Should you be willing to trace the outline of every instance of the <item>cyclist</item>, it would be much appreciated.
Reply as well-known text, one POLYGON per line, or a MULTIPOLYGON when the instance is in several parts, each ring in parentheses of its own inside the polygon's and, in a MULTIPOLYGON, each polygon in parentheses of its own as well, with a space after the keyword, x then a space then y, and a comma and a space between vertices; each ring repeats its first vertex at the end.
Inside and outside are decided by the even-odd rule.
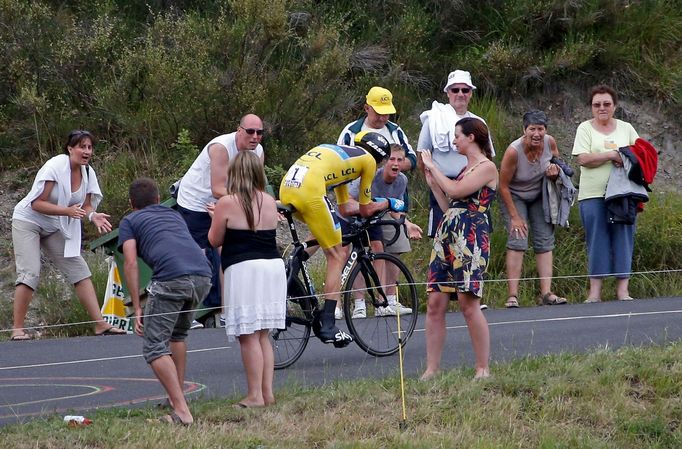
POLYGON ((390 146, 386 138, 377 133, 363 131, 354 136, 355 147, 327 144, 318 145, 304 154, 291 166, 280 185, 280 201, 286 205, 292 205, 296 209, 295 216, 306 224, 324 252, 327 263, 327 269, 324 290, 325 301, 322 312, 316 314, 313 329, 316 336, 325 343, 332 343, 337 347, 344 347, 353 341, 352 336, 336 328, 334 312, 337 302, 340 298, 340 281, 346 253, 342 248, 342 236, 340 226, 333 206, 327 196, 327 191, 334 190, 340 214, 347 216, 360 214, 365 218, 389 207, 393 210, 399 212, 404 208, 404 202, 392 198, 378 202, 372 201, 371 186, 378 164, 390 154, 390 146), (359 178, 360 182, 358 203, 349 200, 348 183, 359 178))

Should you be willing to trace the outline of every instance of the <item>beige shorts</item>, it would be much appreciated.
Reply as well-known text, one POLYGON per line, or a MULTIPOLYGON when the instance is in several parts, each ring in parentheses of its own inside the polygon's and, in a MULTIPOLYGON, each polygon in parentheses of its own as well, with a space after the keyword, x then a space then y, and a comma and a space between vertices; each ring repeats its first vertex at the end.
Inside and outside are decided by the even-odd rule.
MULTIPOLYGON (((396 241, 389 246, 385 246, 384 251, 393 254, 401 254, 409 252, 411 249, 410 241, 405 232, 405 227, 401 226, 399 229, 400 234, 396 241)), ((390 225, 382 225, 383 239, 384 243, 390 241, 394 236, 396 231, 394 226, 390 225)))
POLYGON ((24 284, 36 291, 40 279, 41 261, 41 252, 53 262, 59 270, 63 272, 70 283, 74 284, 91 276, 91 272, 82 256, 68 258, 64 257, 65 240, 61 232, 46 233, 36 224, 20 220, 12 220, 12 234, 15 258, 17 277, 15 285, 24 284))

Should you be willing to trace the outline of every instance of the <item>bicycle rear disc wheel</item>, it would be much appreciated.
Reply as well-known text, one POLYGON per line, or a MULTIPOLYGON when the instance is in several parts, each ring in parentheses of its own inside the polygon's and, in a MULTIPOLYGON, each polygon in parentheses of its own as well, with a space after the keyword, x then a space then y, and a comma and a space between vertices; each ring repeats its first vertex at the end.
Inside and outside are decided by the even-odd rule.
POLYGON ((300 279, 295 278, 288 288, 286 311, 286 329, 271 329, 270 338, 273 348, 275 369, 282 369, 290 366, 298 360, 307 346, 311 331, 312 313, 314 301, 309 295, 300 279))
POLYGON ((379 301, 383 299, 377 286, 371 281, 365 286, 365 278, 362 273, 363 266, 360 262, 355 265, 344 287, 344 311, 347 325, 357 344, 366 352, 375 356, 387 356, 396 353, 399 349, 398 320, 398 311, 403 347, 412 334, 416 325, 418 309, 418 296, 412 275, 402 261, 393 255, 385 253, 376 253, 374 257, 373 267, 378 271, 382 265, 386 273, 391 273, 390 278, 382 278, 384 294, 397 294, 397 300, 401 306, 397 311, 396 307, 378 308, 373 304, 372 295, 379 301), (356 310, 361 304, 357 299, 364 300, 365 308, 364 316, 356 310), (391 287, 397 285, 397 291, 391 292, 391 287))

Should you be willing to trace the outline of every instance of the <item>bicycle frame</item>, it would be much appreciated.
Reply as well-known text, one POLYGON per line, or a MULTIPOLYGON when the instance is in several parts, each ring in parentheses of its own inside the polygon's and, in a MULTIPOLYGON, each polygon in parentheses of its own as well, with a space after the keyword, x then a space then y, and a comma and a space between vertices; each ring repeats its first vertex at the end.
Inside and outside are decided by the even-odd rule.
MULTIPOLYGON (((371 249, 362 244, 362 238, 359 236, 352 240, 352 248, 341 276, 341 286, 345 286, 349 275, 355 264, 358 263, 362 265, 362 273, 366 285, 374 285, 376 288, 368 289, 368 293, 372 300, 374 307, 384 307, 388 305, 387 298, 378 275, 372 263, 373 257, 373 253, 371 249), (374 294, 376 290, 380 297, 379 301, 374 294)), ((351 290, 354 286, 346 286, 351 290)))
POLYGON ((299 240, 298 234, 291 214, 287 214, 286 216, 291 234, 294 247, 290 254, 286 265, 287 279, 287 286, 289 287, 298 275, 299 271, 303 273, 303 280, 304 286, 309 294, 313 297, 315 297, 315 289, 309 272, 307 266, 304 262, 304 256, 303 254, 308 245, 306 243, 299 240))

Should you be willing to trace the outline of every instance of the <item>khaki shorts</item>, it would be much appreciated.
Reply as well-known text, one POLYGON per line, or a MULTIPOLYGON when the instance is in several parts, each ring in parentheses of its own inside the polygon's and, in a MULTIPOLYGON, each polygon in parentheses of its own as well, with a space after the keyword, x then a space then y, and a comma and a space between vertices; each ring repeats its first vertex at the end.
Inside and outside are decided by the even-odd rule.
MULTIPOLYGON (((393 254, 401 254, 409 252, 411 249, 410 241, 405 232, 405 227, 400 225, 399 230, 400 234, 396 241, 389 246, 384 246, 384 251, 393 254)), ((394 237, 396 228, 391 225, 382 225, 383 237, 384 243, 390 241, 394 237)))
POLYGON ((12 234, 17 276, 15 285, 24 284, 35 291, 39 283, 41 267, 41 249, 45 256, 49 258, 66 277, 71 284, 75 284, 92 276, 83 256, 64 258, 64 252, 65 240, 63 234, 58 231, 50 233, 46 233, 36 224, 20 220, 12 220, 12 234))

